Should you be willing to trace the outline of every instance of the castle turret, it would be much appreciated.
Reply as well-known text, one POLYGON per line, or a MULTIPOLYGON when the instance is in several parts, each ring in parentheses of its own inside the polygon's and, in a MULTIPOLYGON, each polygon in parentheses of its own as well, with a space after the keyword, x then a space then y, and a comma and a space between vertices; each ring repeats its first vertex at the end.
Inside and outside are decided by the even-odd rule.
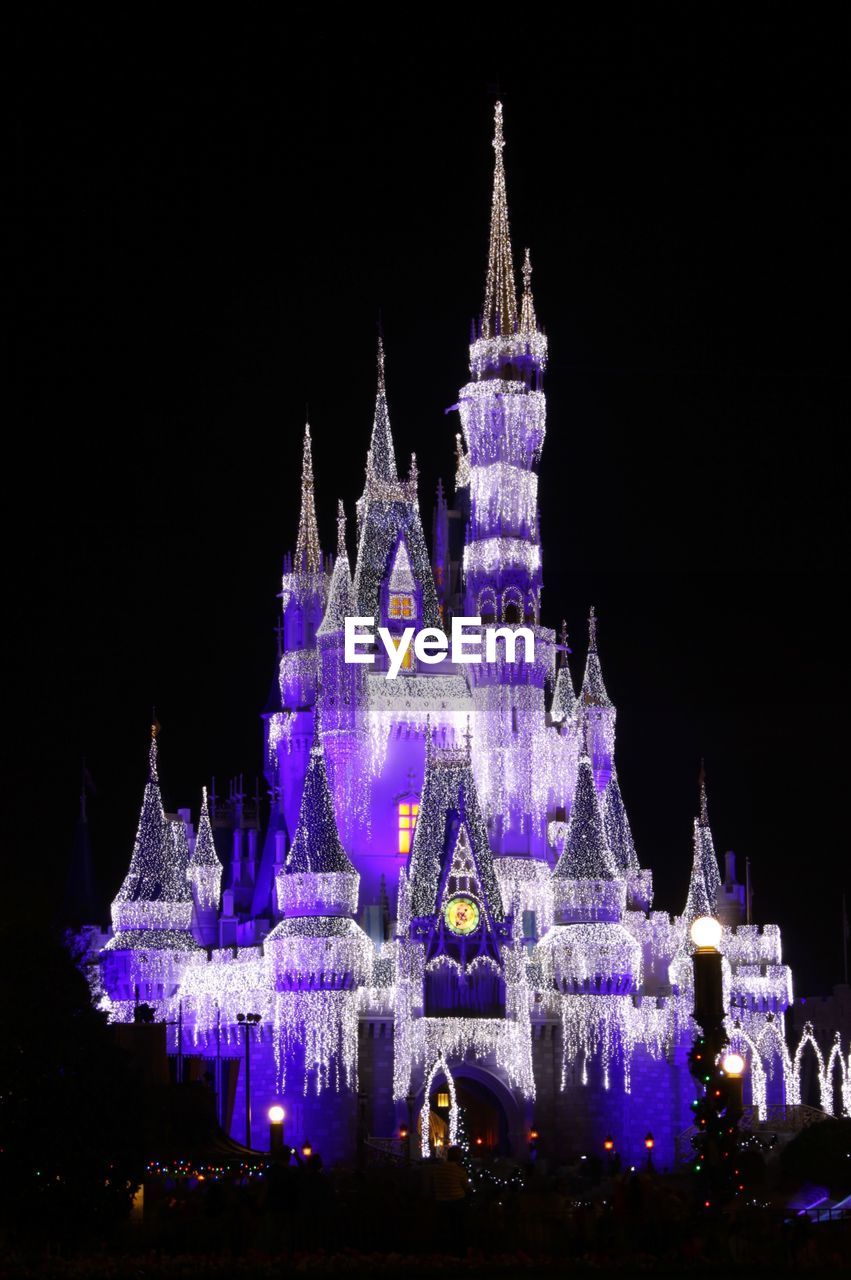
POLYGON ((648 911, 652 904, 653 895, 652 874, 650 870, 641 868, 635 846, 631 828, 619 784, 615 768, 603 794, 601 805, 607 840, 619 873, 625 878, 627 886, 627 905, 630 910, 648 911))
POLYGON ((718 862, 708 818, 705 769, 702 761, 699 777, 699 814, 695 822, 695 843, 699 848, 709 906, 709 914, 714 915, 717 909, 721 880, 718 862))
POLYGON ((538 328, 531 292, 531 267, 528 260, 524 269, 525 288, 521 319, 518 315, 509 225, 503 156, 502 105, 497 103, 495 113, 495 166, 485 298, 478 336, 470 348, 470 369, 473 379, 460 391, 459 403, 469 475, 470 509, 464 558, 467 615, 513 623, 538 623, 540 614, 541 571, 536 472, 545 435, 545 399, 540 386, 546 361, 546 339, 538 328))
POLYGON ((218 931, 217 918, 220 899, 223 868, 216 851, 208 808, 207 787, 202 788, 202 804, 197 834, 188 866, 187 874, 191 887, 194 906, 193 919, 193 935, 202 946, 209 947, 216 945, 218 931))
POLYGON ((133 1016, 127 1003, 155 1003, 171 996, 179 981, 184 953, 202 953, 192 934, 193 898, 188 878, 189 852, 183 819, 169 819, 163 808, 157 768, 157 730, 153 729, 149 754, 149 770, 130 865, 112 905, 113 936, 104 949, 104 985, 111 1000, 117 1004, 113 1014, 120 1020, 133 1016), (166 953, 159 962, 152 962, 150 953, 166 953))
POLYGON ((372 944, 353 918, 357 909, 359 877, 339 838, 320 735, 318 717, 302 797, 297 827, 287 861, 277 874, 278 901, 283 917, 263 943, 271 983, 276 993, 275 1018, 279 1047, 280 1088, 284 1090, 287 1072, 295 1066, 303 1075, 306 1093, 310 1075, 317 1092, 330 1084, 344 1082, 352 1088, 356 1086, 357 1044, 357 989, 370 980, 374 955, 372 944))
POLYGON ((465 615, 482 619, 483 628, 502 627, 494 660, 468 668, 479 728, 474 759, 484 805, 493 822, 490 838, 495 855, 546 858, 545 823, 540 816, 547 806, 548 755, 541 732, 546 714, 545 685, 553 679, 554 634, 540 625, 542 579, 537 472, 545 435, 546 405, 542 385, 547 343, 538 325, 531 290, 531 263, 524 267, 524 299, 518 316, 503 159, 502 105, 496 103, 494 140, 495 163, 484 305, 476 336, 470 347, 470 381, 458 394, 464 446, 458 463, 470 495, 464 553, 465 615), (509 633, 520 626, 528 630, 522 639, 509 633))
POLYGON ((597 618, 593 605, 588 616, 589 644, 584 675, 579 697, 582 731, 587 737, 597 791, 603 793, 612 775, 614 750, 616 711, 604 684, 597 646, 597 618))
POLYGON ((358 547, 353 586, 358 616, 375 618, 376 623, 397 631, 401 626, 434 627, 439 625, 438 601, 418 508, 416 459, 412 457, 408 480, 398 480, 386 393, 383 342, 379 338, 376 406, 370 447, 368 451, 364 492, 357 504, 358 526, 358 547), (396 574, 395 586, 389 581, 396 574))
POLYGON ((283 649, 279 669, 281 711, 266 718, 267 754, 277 761, 277 774, 281 805, 287 827, 294 830, 313 732, 313 708, 317 698, 318 668, 317 633, 322 620, 328 593, 328 576, 319 542, 316 516, 310 427, 306 424, 304 433, 301 486, 301 506, 295 554, 286 561, 282 589, 283 629, 283 649))
POLYGON ((570 651, 568 647, 568 637, 566 624, 563 620, 561 627, 557 670, 550 711, 550 719, 563 732, 567 729, 575 714, 577 701, 570 670, 568 658, 570 651))

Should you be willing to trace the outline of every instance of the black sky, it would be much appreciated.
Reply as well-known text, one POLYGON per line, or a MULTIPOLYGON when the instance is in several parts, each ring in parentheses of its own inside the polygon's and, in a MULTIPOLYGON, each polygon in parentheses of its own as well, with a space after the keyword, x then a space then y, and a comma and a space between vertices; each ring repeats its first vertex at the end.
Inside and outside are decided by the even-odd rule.
POLYGON ((150 705, 157 702, 166 801, 195 807, 204 780, 260 769, 259 711, 271 678, 280 557, 295 541, 300 430, 309 403, 323 543, 332 547, 334 503, 358 497, 371 421, 376 315, 382 311, 396 453, 418 452, 425 525, 437 476, 450 481, 455 418, 443 415, 464 380, 470 317, 481 307, 492 165, 491 112, 497 91, 505 104, 508 186, 515 255, 531 245, 538 312, 549 333, 548 428, 541 482, 546 622, 569 621, 579 677, 589 603, 597 606, 605 677, 618 709, 619 774, 643 861, 655 869, 658 907, 681 909, 686 889, 698 759, 706 756, 715 845, 752 858, 757 918, 778 921, 803 992, 841 978, 839 894, 848 885, 845 608, 849 330, 848 41, 841 6, 648 6, 522 9, 503 19, 497 7, 260 11, 253 15, 142 9, 93 17, 71 12, 21 29, 17 58, 18 205, 10 242, 19 273, 12 348, 21 405, 6 449, 7 564, 15 654, 10 672, 9 906, 62 882, 83 752, 98 790, 90 805, 99 878, 108 901, 127 863, 142 786, 150 705))

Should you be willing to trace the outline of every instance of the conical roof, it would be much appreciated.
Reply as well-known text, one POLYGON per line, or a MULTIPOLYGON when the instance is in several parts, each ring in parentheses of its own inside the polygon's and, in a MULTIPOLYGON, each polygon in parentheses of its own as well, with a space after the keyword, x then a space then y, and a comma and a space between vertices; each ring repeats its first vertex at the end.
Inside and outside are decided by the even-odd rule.
POLYGON ((374 419, 368 458, 368 467, 373 475, 385 481, 396 482, 398 477, 386 392, 384 364, 385 360, 383 341, 379 336, 377 363, 377 388, 374 419))
POLYGON ((188 862, 188 847, 184 838, 181 842, 163 808, 157 769, 157 737, 152 736, 149 758, 149 775, 145 790, 129 869, 115 899, 115 903, 142 902, 191 902, 191 889, 186 877, 188 862))
POLYGON ((710 908, 710 914, 714 914, 717 906, 718 896, 721 886, 721 878, 711 830, 709 825, 704 767, 702 761, 699 779, 699 816, 695 821, 695 841, 699 847, 704 880, 710 908))
POLYGON ((589 615, 589 645, 584 676, 580 694, 580 700, 583 705, 609 708, 613 706, 604 684, 597 648, 597 639, 596 635, 597 621, 593 606, 589 615))
POLYGON ((324 753, 318 729, 319 710, 315 714, 316 731, 307 769, 297 827, 285 866, 286 873, 355 873, 355 869, 340 840, 337 826, 333 800, 327 776, 324 753))
POLYGON ((202 789, 202 805, 194 849, 189 863, 190 867, 210 867, 222 870, 222 865, 215 847, 208 807, 207 789, 205 785, 202 789))
POLYGON ((301 485, 301 505, 297 539, 293 568, 296 573, 304 572, 314 574, 319 573, 321 564, 321 555, 316 514, 310 428, 306 422, 303 443, 303 459, 301 485))
POLYGON ((714 907, 707 890, 704 872, 703 854, 698 836, 698 824, 696 821, 694 826, 693 855, 693 860, 686 903, 683 915, 688 924, 701 917, 714 915, 714 907))
POLYGON ((495 920, 504 920, 504 909, 488 840, 486 823, 480 806, 468 750, 433 748, 429 745, 421 804, 411 854, 409 876, 412 915, 416 917, 432 916, 439 908, 438 895, 444 869, 448 869, 460 840, 464 841, 474 864, 476 877, 491 917, 495 920))
POLYGON ((482 320, 482 336, 488 338, 515 333, 518 324, 516 290, 509 226, 504 163, 503 111, 501 101, 495 104, 493 145, 495 160, 487 273, 482 320))
POLYGON ((355 605, 353 587, 345 539, 345 514, 342 500, 338 501, 338 540, 337 553, 331 578, 326 609, 318 631, 319 635, 328 634, 343 630, 346 616, 355 616, 355 605))
POLYGON ((586 754, 580 758, 575 793, 567 827, 564 848, 553 873, 556 879, 589 879, 607 880, 619 878, 607 837, 594 782, 594 777, 590 757, 586 754))
POLYGON ((603 794, 602 809, 606 835, 616 866, 623 873, 639 871, 640 867, 628 818, 620 789, 616 772, 614 770, 603 794))

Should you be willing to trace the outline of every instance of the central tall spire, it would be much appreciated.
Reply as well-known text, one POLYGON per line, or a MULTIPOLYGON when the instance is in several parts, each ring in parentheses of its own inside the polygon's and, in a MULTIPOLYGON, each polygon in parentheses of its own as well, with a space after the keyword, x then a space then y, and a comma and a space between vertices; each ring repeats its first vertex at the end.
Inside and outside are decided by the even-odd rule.
POLYGON ((489 252, 484 305, 482 319, 482 336, 488 338, 515 333, 518 323, 515 279, 510 237, 503 153, 504 146, 502 104, 498 101, 495 106, 495 129, 493 142, 495 161, 489 252))

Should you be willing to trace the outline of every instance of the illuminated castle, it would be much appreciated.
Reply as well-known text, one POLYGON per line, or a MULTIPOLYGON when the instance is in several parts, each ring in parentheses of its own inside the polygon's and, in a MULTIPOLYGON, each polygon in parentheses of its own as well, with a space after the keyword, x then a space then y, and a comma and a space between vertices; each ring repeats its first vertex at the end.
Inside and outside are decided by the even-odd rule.
POLYGON ((673 1164, 676 1136, 689 1126, 693 1087, 686 1060, 693 1037, 689 922, 710 913, 722 922, 728 1029, 748 1063, 746 1099, 759 1110, 794 1097, 796 1075, 784 1043, 784 1013, 791 999, 791 972, 782 962, 778 927, 750 925, 731 854, 720 874, 702 786, 684 914, 652 910, 652 877, 635 848, 615 766, 616 711, 604 684, 593 609, 584 675, 575 693, 566 639, 541 623, 542 561, 537 473, 545 438, 547 341, 535 317, 528 250, 518 307, 506 204, 501 109, 497 105, 489 258, 483 311, 470 348, 470 380, 460 393, 454 501, 438 489, 429 554, 420 515, 416 463, 401 477, 388 414, 383 349, 364 489, 357 503, 352 572, 342 502, 334 558, 319 549, 310 430, 304 435, 301 512, 295 551, 285 562, 278 666, 263 720, 270 817, 261 827, 259 804, 234 783, 226 799, 205 794, 196 830, 187 811, 166 815, 159 790, 156 738, 131 865, 112 906, 113 928, 100 953, 99 1001, 114 1021, 132 1021, 142 1004, 169 1025, 170 1047, 189 1071, 214 1075, 222 1120, 240 1140, 246 1133, 245 1040, 251 1057, 251 1139, 260 1148, 268 1146, 267 1108, 283 1102, 289 1142, 310 1141, 327 1162, 354 1161, 409 1126, 416 1151, 439 1151, 461 1134, 481 1149, 527 1158, 533 1130, 539 1155, 559 1164, 601 1147, 609 1133, 625 1161, 643 1159, 649 1130, 658 1166, 673 1164), (344 661, 344 619, 370 616, 397 636, 406 628, 443 628, 460 615, 481 617, 482 629, 532 629, 535 658, 510 660, 501 637, 494 661, 462 666, 422 662, 408 651, 398 678, 386 679, 386 655, 378 648, 372 667, 344 661))

